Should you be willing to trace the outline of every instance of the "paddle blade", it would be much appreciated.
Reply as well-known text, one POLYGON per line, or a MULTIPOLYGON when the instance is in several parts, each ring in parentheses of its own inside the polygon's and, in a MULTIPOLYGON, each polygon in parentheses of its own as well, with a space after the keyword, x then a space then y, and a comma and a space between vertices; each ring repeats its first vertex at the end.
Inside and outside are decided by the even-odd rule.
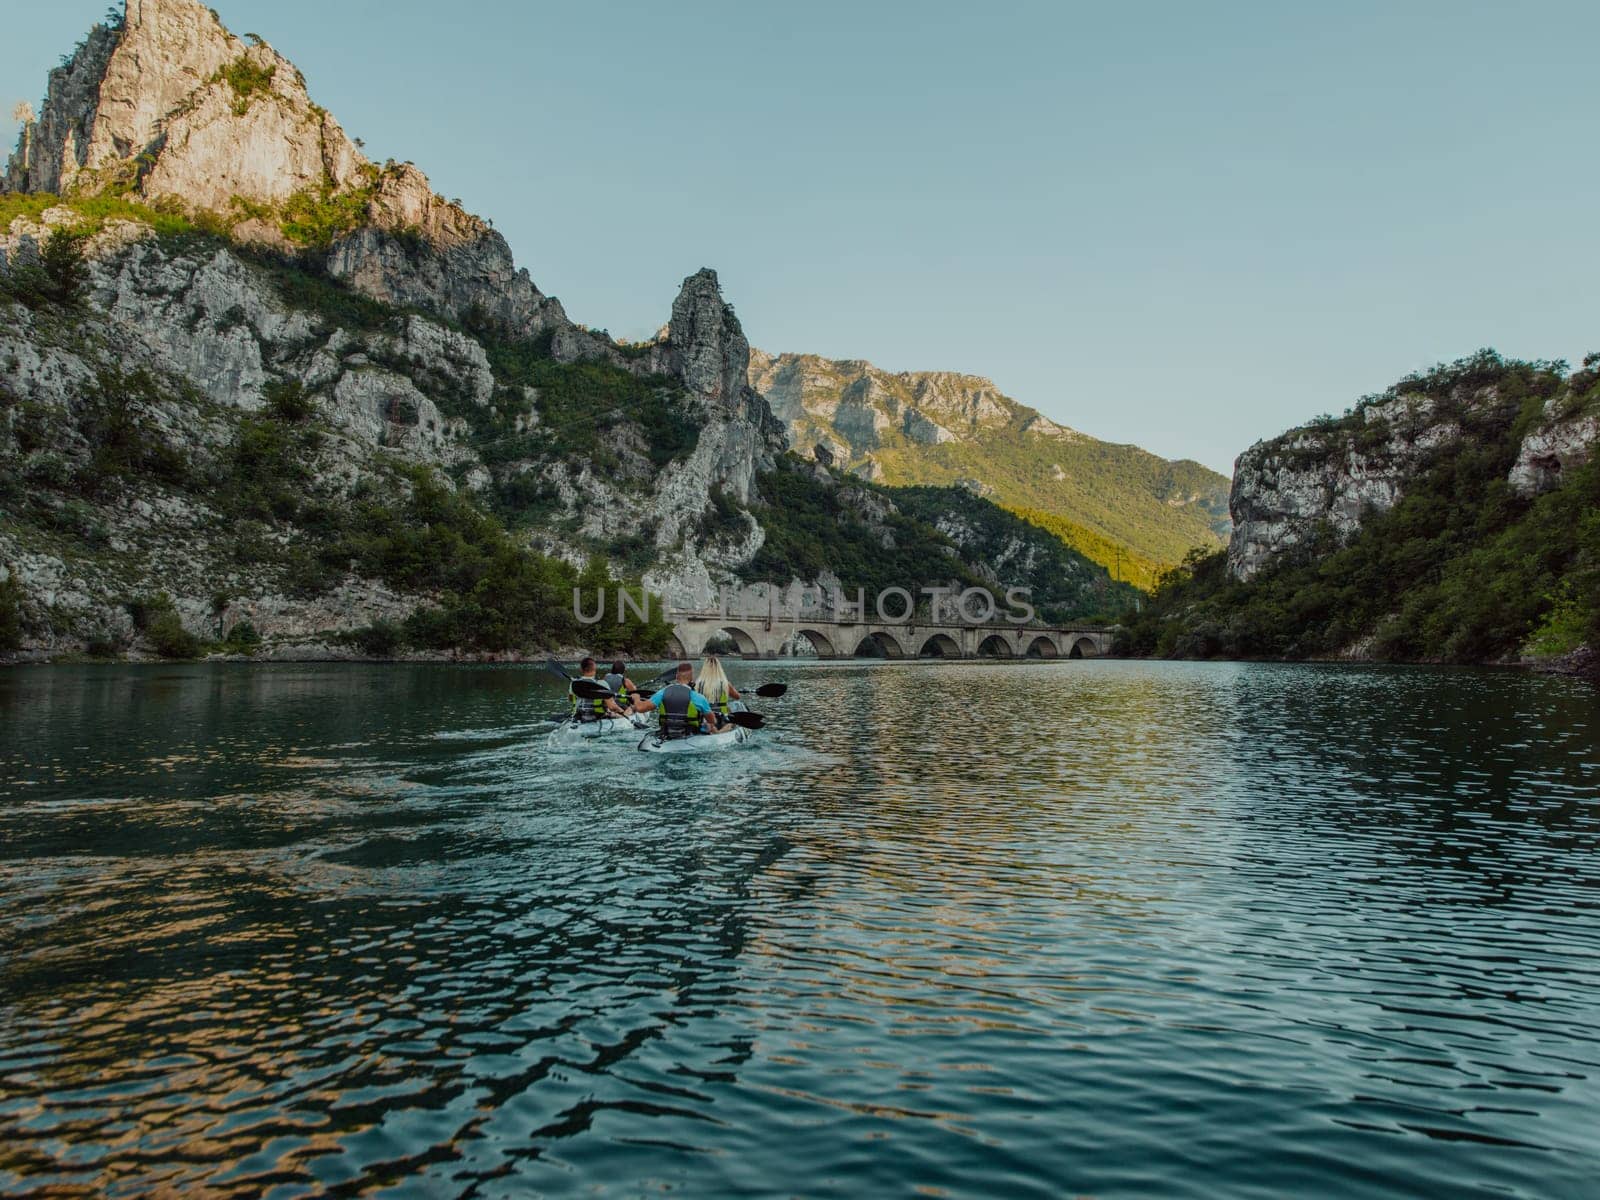
POLYGON ((570 680, 572 678, 560 663, 553 659, 546 659, 545 667, 553 673, 564 679, 570 680))
POLYGON ((615 694, 606 686, 590 679, 579 678, 572 681, 572 690, 579 697, 585 699, 615 699, 615 694))
POLYGON ((747 712, 731 712, 727 718, 732 724, 748 729, 760 729, 764 727, 765 718, 762 714, 747 712))
POLYGON ((779 698, 786 694, 789 685, 781 683, 768 683, 756 688, 754 694, 759 697, 766 698, 779 698))

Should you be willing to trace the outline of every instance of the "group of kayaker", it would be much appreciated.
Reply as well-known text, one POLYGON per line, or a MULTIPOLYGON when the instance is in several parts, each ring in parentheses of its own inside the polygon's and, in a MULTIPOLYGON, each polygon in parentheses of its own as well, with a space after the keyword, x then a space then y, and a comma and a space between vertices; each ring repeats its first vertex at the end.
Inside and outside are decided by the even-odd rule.
POLYGON ((662 735, 668 738, 717 733, 731 727, 732 703, 741 699, 741 694, 730 682, 717 656, 708 653, 701 661, 698 679, 691 662, 680 662, 675 669, 673 681, 659 688, 653 695, 646 696, 627 675, 627 664, 620 659, 613 662, 609 673, 598 678, 596 659, 586 656, 580 663, 581 678, 604 685, 611 695, 588 698, 579 696, 575 683, 568 689, 574 719, 580 723, 619 719, 656 710, 662 735))

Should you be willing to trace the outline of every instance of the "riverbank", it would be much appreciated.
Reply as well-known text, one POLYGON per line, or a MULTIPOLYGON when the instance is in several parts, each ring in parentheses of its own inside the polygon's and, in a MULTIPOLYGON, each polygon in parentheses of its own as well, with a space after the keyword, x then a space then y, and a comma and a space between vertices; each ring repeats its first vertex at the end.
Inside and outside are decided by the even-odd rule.
POLYGON ((1523 664, 1538 672, 1582 679, 1600 687, 1600 649, 1582 645, 1575 650, 1553 659, 1529 661, 1523 664))

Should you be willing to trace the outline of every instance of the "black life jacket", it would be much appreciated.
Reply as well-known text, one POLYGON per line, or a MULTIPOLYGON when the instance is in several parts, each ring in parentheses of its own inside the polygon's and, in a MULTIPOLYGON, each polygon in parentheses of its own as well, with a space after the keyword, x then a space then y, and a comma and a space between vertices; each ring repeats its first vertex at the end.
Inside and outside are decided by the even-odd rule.
POLYGON ((604 684, 617 696, 621 703, 625 697, 626 680, 624 675, 615 673, 608 673, 603 680, 604 684))
MULTIPOLYGON (((580 723, 587 723, 599 720, 606 717, 605 698, 580 699, 570 685, 569 687, 569 697, 574 718, 580 723)), ((591 678, 589 682, 597 682, 591 678)))
POLYGON ((674 683, 665 687, 658 710, 660 734, 663 739, 677 739, 699 733, 701 721, 705 715, 694 702, 692 689, 680 683, 674 683))

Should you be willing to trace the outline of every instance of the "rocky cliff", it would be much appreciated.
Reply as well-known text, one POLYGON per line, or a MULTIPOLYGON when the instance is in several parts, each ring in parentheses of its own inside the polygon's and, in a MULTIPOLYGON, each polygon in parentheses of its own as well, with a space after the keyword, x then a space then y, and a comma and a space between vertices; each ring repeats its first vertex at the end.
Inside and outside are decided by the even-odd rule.
POLYGON ((1235 532, 1230 551, 1191 560, 1165 580, 1143 612, 1131 615, 1121 643, 1126 652, 1194 657, 1336 658, 1469 663, 1594 661, 1578 651, 1600 645, 1600 355, 1590 355, 1575 373, 1563 362, 1521 362, 1487 351, 1410 377, 1336 418, 1327 417, 1251 448, 1239 457, 1233 493, 1235 532))
MULTIPOLYGON (((580 564, 601 561, 681 603, 754 569, 781 515, 768 487, 786 451, 785 430, 749 378, 750 344, 710 269, 686 277, 656 340, 625 346, 575 323, 514 264, 508 245, 485 221, 438 197, 411 163, 372 164, 308 95, 302 75, 260 38, 237 39, 194 0, 128 0, 123 18, 97 27, 51 77, 42 113, 24 127, 0 197, 0 634, 22 622, 25 644, 44 651, 128 644, 157 596, 189 633, 247 627, 275 653, 320 653, 359 643, 495 651, 561 635, 564 584, 580 564)), ((896 518, 920 549, 907 568, 968 571, 955 544, 931 524, 896 518)), ((813 501, 826 484, 790 473, 813 501)))
POLYGON ((1447 367, 1409 377, 1383 393, 1366 398, 1340 418, 1324 418, 1248 448, 1237 459, 1229 505, 1234 525, 1227 558, 1234 577, 1247 580, 1284 552, 1320 540, 1347 543, 1371 516, 1391 511, 1416 481, 1465 438, 1492 438, 1515 425, 1516 456, 1505 481, 1513 493, 1526 499, 1559 486, 1563 473, 1588 460, 1600 435, 1600 402, 1596 401, 1594 371, 1600 360, 1591 355, 1579 372, 1553 386, 1549 397, 1529 397, 1523 379, 1490 351, 1447 367))
POLYGON ((828 360, 815 355, 766 353, 752 352, 752 381, 788 429, 791 445, 805 454, 817 453, 863 477, 895 485, 961 485, 1036 519, 1049 519, 1057 533, 1094 560, 1121 569, 1121 577, 1145 584, 1195 546, 1218 546, 1227 533, 1226 480, 1196 463, 1165 461, 1136 447, 1103 442, 1056 423, 1000 392, 987 378, 950 372, 887 372, 863 360, 828 360))

